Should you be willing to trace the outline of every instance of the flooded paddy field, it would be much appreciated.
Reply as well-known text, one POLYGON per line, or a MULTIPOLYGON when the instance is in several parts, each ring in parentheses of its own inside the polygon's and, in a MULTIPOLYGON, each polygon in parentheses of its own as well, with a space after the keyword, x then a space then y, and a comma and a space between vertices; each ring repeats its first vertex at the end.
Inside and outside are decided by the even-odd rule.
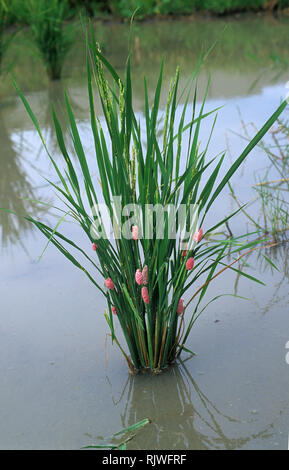
MULTIPOLYGON (((144 418, 152 420, 128 445, 128 449, 287 449, 289 426, 289 365, 286 361, 286 345, 289 340, 289 254, 286 232, 276 247, 264 251, 280 271, 275 271, 258 251, 245 258, 250 265, 248 273, 262 280, 266 285, 256 284, 232 271, 225 273, 212 283, 209 299, 221 293, 243 295, 247 300, 226 296, 209 305, 192 330, 187 346, 197 354, 187 361, 184 353, 181 362, 157 376, 129 374, 125 363, 116 346, 112 347, 103 313, 106 307, 105 300, 80 271, 76 269, 50 244, 38 263, 47 241, 27 221, 0 212, 0 372, 0 449, 77 449, 84 445, 100 442, 115 432, 144 418)), ((181 84, 185 85, 197 60, 201 45, 208 48, 217 39, 217 44, 201 68, 198 83, 198 110, 209 76, 211 80, 206 107, 208 111, 220 107, 209 154, 213 156, 227 148, 227 166, 238 156, 246 144, 244 122, 252 136, 255 127, 259 129, 286 96, 289 77, 288 34, 289 19, 283 18, 245 16, 241 19, 161 22, 136 24, 132 52, 132 72, 135 106, 140 122, 144 124, 143 105, 143 75, 147 77, 150 99, 156 82, 161 58, 165 58, 164 97, 178 64, 181 71, 181 84)), ((32 123, 14 89, 9 76, 4 76, 0 89, 0 206, 57 223, 54 213, 36 201, 41 200, 53 205, 57 200, 43 177, 57 180, 32 123)), ((51 115, 51 101, 55 104, 65 127, 64 90, 68 91, 91 168, 96 167, 90 123, 85 70, 85 47, 80 28, 78 39, 65 60, 62 81, 49 82, 41 62, 35 58, 20 34, 11 47, 7 60, 15 61, 13 75, 38 118, 49 149, 55 158, 60 160, 51 115)), ((247 202, 255 198, 254 184, 266 177, 270 163, 263 149, 257 147, 233 177, 232 184, 241 203, 247 202)), ((123 72, 127 52, 128 26, 121 24, 99 24, 94 28, 103 51, 119 72, 123 72)), ((219 200, 207 223, 230 213, 237 207, 227 188, 219 200)), ((242 214, 229 224, 235 236, 254 230, 252 223, 242 214)), ((76 225, 67 223, 66 232, 84 248, 86 242, 76 225)), ((202 128, 200 141, 205 145, 212 121, 209 117, 202 128)), ((251 218, 259 220, 261 207, 254 203, 250 208, 251 218)), ((279 178, 275 168, 269 172, 272 180, 279 178)), ((176 112, 181 115, 184 104, 181 99, 176 112)), ((99 106, 99 120, 103 119, 99 106)), ((264 138, 271 143, 272 136, 264 138)), ((288 203, 288 191, 284 197, 288 203)))

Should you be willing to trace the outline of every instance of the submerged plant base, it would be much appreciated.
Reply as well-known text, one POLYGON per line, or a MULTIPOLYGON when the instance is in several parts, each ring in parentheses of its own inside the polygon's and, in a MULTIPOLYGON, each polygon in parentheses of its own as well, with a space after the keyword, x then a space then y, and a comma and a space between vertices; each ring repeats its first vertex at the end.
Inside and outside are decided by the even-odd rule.
POLYGON ((166 364, 163 368, 159 367, 154 369, 152 369, 149 367, 134 369, 129 368, 129 373, 132 375, 142 375, 155 376, 167 372, 178 365, 178 364, 176 360, 166 364))

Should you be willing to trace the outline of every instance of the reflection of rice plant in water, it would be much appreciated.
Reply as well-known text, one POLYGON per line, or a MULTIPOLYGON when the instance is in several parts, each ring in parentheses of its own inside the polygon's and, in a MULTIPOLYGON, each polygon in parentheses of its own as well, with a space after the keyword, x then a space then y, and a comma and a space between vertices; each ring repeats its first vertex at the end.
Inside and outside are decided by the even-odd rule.
POLYGON ((199 143, 199 134, 202 121, 214 112, 204 113, 205 97, 197 114, 195 91, 189 123, 184 125, 189 106, 190 90, 201 62, 197 66, 191 83, 185 91, 187 97, 179 121, 176 117, 179 75, 178 70, 173 80, 167 102, 162 139, 158 138, 157 124, 161 114, 159 107, 163 70, 161 66, 152 109, 149 108, 147 88, 145 81, 145 123, 143 129, 134 112, 129 58, 127 62, 125 78, 122 82, 115 70, 100 53, 91 30, 92 40, 88 47, 92 58, 87 60, 88 85, 92 131, 98 168, 98 178, 90 171, 73 113, 67 97, 66 104, 74 147, 82 173, 81 180, 65 146, 61 127, 54 111, 53 116, 58 142, 66 168, 63 172, 48 151, 36 118, 22 93, 18 90, 25 106, 35 125, 56 171, 60 183, 51 183, 67 206, 55 229, 27 216, 56 247, 96 285, 107 299, 108 309, 105 316, 111 332, 112 341, 119 346, 132 371, 147 368, 157 372, 175 360, 183 350, 188 351, 185 344, 194 323, 205 307, 199 308, 211 281, 261 242, 242 237, 222 240, 210 237, 231 215, 204 230, 207 213, 236 170, 285 108, 286 102, 282 103, 221 179, 217 181, 225 154, 219 155, 206 163, 206 156, 211 136, 210 132, 206 146, 201 150, 199 143), (148 205, 165 208, 170 204, 175 210, 176 231, 187 230, 186 236, 169 237, 169 216, 163 219, 164 237, 159 236, 160 218, 152 216, 149 236, 142 237, 143 219, 136 217, 133 222, 127 204, 136 204, 144 216, 148 205), (90 253, 59 231, 60 223, 69 216, 76 220, 88 237, 90 253), (116 234, 124 226, 129 231, 112 241, 107 237, 97 237, 91 229, 97 224, 105 232, 103 216, 95 211, 95 205, 104 202, 116 234), (101 123, 95 116, 92 77, 95 81, 102 105, 105 123, 101 123), (100 285, 95 276, 73 256, 76 249, 105 280, 105 288, 100 285), (119 321, 129 352, 125 352, 116 335, 114 321, 119 321), (199 219, 195 227, 190 218, 192 205, 198 205, 199 219), (186 307, 194 301, 194 307, 186 326, 184 320, 186 307), (193 297, 184 305, 183 295, 194 288, 193 297), (222 265, 229 250, 234 259, 230 265, 222 265), (108 71, 113 81, 112 89, 105 77, 104 70, 108 71), (188 145, 184 149, 183 138, 185 131, 188 135, 188 145), (116 196, 119 202, 117 213, 113 204, 116 196), (183 207, 186 215, 184 221, 181 216, 183 207), (98 256, 99 264, 93 259, 98 256))
MULTIPOLYGON (((253 301, 257 307, 258 312, 265 314, 271 314, 274 310, 274 306, 277 304, 281 305, 281 301, 287 310, 288 298, 288 289, 284 286, 287 286, 289 278, 289 256, 287 240, 285 239, 278 242, 274 246, 256 253, 250 253, 242 259, 242 263, 239 267, 240 271, 249 265, 257 267, 259 273, 267 273, 267 276, 271 271, 272 280, 269 301, 267 299, 265 305, 263 297, 260 302, 256 297, 253 301), (279 272, 277 278, 275 275, 277 269, 279 272), (274 280, 273 277, 273 271, 274 273, 274 280)), ((238 292, 240 278, 240 274, 237 273, 235 281, 234 291, 236 295, 238 292)))
MULTIPOLYGON (((113 398, 113 405, 118 407, 121 411, 122 427, 127 426, 144 416, 150 416, 151 424, 143 429, 128 445, 128 450, 163 449, 177 450, 186 449, 221 449, 234 450, 249 447, 248 444, 260 439, 264 440, 272 438, 272 430, 276 423, 270 423, 262 428, 248 430, 244 421, 235 417, 222 409, 220 397, 211 390, 209 394, 204 392, 200 386, 192 376, 184 361, 179 361, 178 365, 169 368, 168 373, 159 380, 153 380, 150 376, 143 374, 135 376, 129 375, 122 390, 116 385, 115 393, 118 399, 113 398)), ((113 385, 111 391, 113 397, 113 385)), ((280 414, 285 410, 281 409, 280 414)))
POLYGON ((67 0, 26 0, 22 7, 17 14, 19 18, 27 22, 30 26, 33 38, 47 69, 48 75, 51 79, 60 79, 61 72, 64 59, 67 53, 74 41, 74 37, 73 26, 65 26, 64 22, 68 15, 69 10, 67 0))
MULTIPOLYGON (((57 140, 57 137, 55 133, 53 119, 51 115, 51 103, 54 103, 55 109, 60 117, 62 127, 65 140, 68 140, 67 144, 68 148, 68 152, 70 153, 73 147, 68 139, 66 139, 67 123, 63 111, 65 108, 65 100, 64 85, 60 79, 56 81, 49 81, 47 88, 47 98, 44 99, 47 104, 46 110, 43 113, 43 133, 45 141, 49 142, 50 149, 52 154, 56 156, 59 152, 59 148, 57 140)), ((80 106, 77 103, 71 96, 70 101, 73 106, 73 109, 80 113, 80 112, 84 113, 84 109, 80 106)), ((40 145, 38 153, 39 154, 43 151, 43 147, 44 146, 40 145)))
MULTIPOLYGON (((0 163, 1 170, 0 173, 0 204, 11 211, 17 212, 17 214, 33 213, 43 217, 48 207, 42 206, 37 203, 35 191, 32 184, 23 167, 23 162, 20 157, 22 153, 22 145, 19 149, 6 129, 4 117, 0 111, 0 140, 1 144, 0 163)), ((18 218, 12 217, 6 212, 0 211, 0 236, 1 244, 3 248, 10 244, 20 243, 25 250, 23 242, 26 233, 31 230, 31 225, 23 218, 18 218)))

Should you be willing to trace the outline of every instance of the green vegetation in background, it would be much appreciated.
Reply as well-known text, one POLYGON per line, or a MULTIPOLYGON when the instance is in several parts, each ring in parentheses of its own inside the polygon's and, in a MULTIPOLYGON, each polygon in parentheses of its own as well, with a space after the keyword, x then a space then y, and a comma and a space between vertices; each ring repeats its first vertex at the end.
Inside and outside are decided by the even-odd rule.
MULTIPOLYGON (((138 9, 137 18, 141 19, 148 16, 161 15, 186 15, 198 12, 210 12, 214 14, 227 14, 242 11, 270 11, 274 9, 283 9, 289 7, 289 0, 67 0, 69 9, 66 13, 66 18, 70 18, 74 16, 78 16, 79 11, 86 12, 90 17, 106 15, 113 15, 125 18, 130 18, 137 8, 138 9)), ((20 21, 30 25, 30 18, 20 18, 19 13, 29 0, 10 0, 7 3, 8 8, 7 15, 7 25, 20 21)))
MULTIPOLYGON (((154 14, 170 15, 187 14, 204 11, 220 14, 238 11, 259 10, 269 3, 265 0, 151 0, 147 1, 141 0, 111 0, 108 4, 109 10, 113 13, 125 17, 130 17, 137 8, 139 8, 138 16, 146 16, 154 14)), ((275 8, 279 2, 279 4, 283 3, 283 6, 289 5, 288 1, 277 2, 279 1, 273 3, 275 8)))
POLYGON ((60 79, 63 61, 74 40, 74 30, 70 27, 65 27, 64 23, 69 13, 69 8, 67 0, 26 0, 21 9, 16 13, 17 17, 21 19, 29 24, 33 39, 39 51, 47 70, 48 76, 52 79, 60 79))
POLYGON ((0 70, 1 72, 1 68, 3 53, 3 36, 5 20, 5 11, 2 3, 0 3, 0 70))
POLYGON ((79 6, 87 6, 88 12, 92 14, 98 11, 105 11, 123 17, 130 17, 136 9, 139 9, 138 16, 140 18, 147 16, 160 14, 167 15, 190 14, 196 12, 211 12, 217 14, 229 13, 239 11, 247 11, 270 10, 277 8, 285 8, 289 6, 289 0, 108 0, 89 2, 89 7, 86 0, 72 0, 75 9, 79 6))

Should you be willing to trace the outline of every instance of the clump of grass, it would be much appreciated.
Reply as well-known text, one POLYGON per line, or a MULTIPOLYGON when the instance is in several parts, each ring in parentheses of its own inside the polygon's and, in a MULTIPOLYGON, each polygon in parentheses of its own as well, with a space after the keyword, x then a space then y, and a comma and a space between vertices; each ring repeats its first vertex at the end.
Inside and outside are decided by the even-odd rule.
POLYGON ((259 183, 261 186, 254 186, 261 204, 262 209, 263 223, 263 231, 266 233, 272 233, 273 237, 277 237, 285 233, 289 228, 289 215, 288 211, 289 201, 284 200, 284 192, 278 186, 274 188, 268 187, 265 185, 259 183))
MULTIPOLYGON (((144 85, 144 127, 134 112, 129 57, 123 81, 99 50, 91 28, 91 40, 88 44, 87 69, 91 124, 98 173, 97 178, 89 167, 69 99, 66 95, 66 106, 75 154, 81 169, 81 177, 77 176, 76 168, 65 144, 61 127, 54 109, 53 116, 58 144, 64 159, 65 169, 60 168, 49 152, 37 120, 23 94, 18 91, 43 143, 60 182, 51 184, 65 203, 63 214, 56 227, 51 227, 30 216, 26 216, 75 266, 82 270, 107 299, 108 309, 105 313, 112 339, 119 347, 132 371, 147 369, 158 372, 174 361, 184 351, 191 352, 185 345, 195 321, 205 308, 203 301, 211 281, 227 269, 236 269, 231 267, 243 256, 256 248, 260 241, 246 235, 224 239, 213 236, 238 210, 205 230, 207 215, 234 173, 283 111, 287 103, 282 103, 223 176, 219 177, 225 154, 218 155, 207 162, 207 154, 214 126, 210 129, 205 147, 201 149, 199 141, 200 128, 204 120, 217 111, 204 112, 209 83, 199 111, 196 106, 197 96, 195 87, 190 118, 186 124, 190 97, 200 65, 206 56, 200 58, 190 82, 180 94, 179 89, 179 70, 172 80, 165 111, 160 110, 163 69, 162 64, 151 109, 145 80, 144 85), (170 203, 175 210, 176 234, 187 228, 187 246, 183 247, 181 236, 169 237, 169 217, 164 218, 164 237, 159 237, 160 219, 152 216, 150 237, 141 236, 146 209, 149 204, 166 208, 170 203), (69 217, 78 223, 88 238, 89 244, 83 248, 60 231, 60 224, 69 217), (115 240, 99 234, 105 232, 103 216, 94 209, 101 202, 105 203, 114 229, 115 240), (192 205, 197 205, 199 217, 195 224, 187 214, 183 225, 180 215, 184 206, 188 215, 192 205), (100 122, 95 113, 95 88, 98 93, 105 122, 100 122), (128 204, 138 205, 142 215, 133 219, 125 210, 128 204), (116 334, 115 321, 119 322, 128 350, 120 342, 116 334), (176 112, 179 98, 187 96, 179 119, 176 112), (91 264, 93 273, 76 258, 75 251, 91 264), (158 122, 164 115, 163 136, 159 136, 158 122), (105 287, 97 283, 96 272, 105 280, 105 287), (183 295, 192 292, 189 300, 184 306, 183 295), (119 210, 116 216, 114 202, 118 196, 119 210), (125 225, 130 236, 118 230, 125 225), (228 252, 232 258, 229 265, 225 261, 228 252), (183 137, 186 132, 188 136, 185 147, 183 137), (111 77, 108 83, 105 72, 111 77), (186 309, 192 304, 191 313, 186 309)), ((257 282, 261 281, 240 271, 240 275, 244 275, 257 282)))
MULTIPOLYGON (((289 130, 289 124, 287 119, 278 119, 275 127, 271 129, 271 142, 260 141, 259 146, 268 160, 268 164, 265 174, 261 177, 259 174, 253 187, 256 195, 250 203, 258 206, 257 213, 257 217, 251 213, 248 203, 246 208, 242 207, 242 211, 247 218, 251 225, 266 235, 271 234, 275 239, 282 238, 285 232, 289 230, 289 215, 288 210, 289 202, 287 196, 289 189, 289 146, 288 142, 289 130)), ((242 206, 234 189, 229 183, 231 194, 238 206, 242 206)), ((250 133, 244 122, 242 122, 246 140, 250 140, 250 133)), ((254 124, 253 126, 254 131, 256 131, 254 124)))
POLYGON ((46 67, 49 78, 53 80, 60 79, 63 63, 66 55, 73 43, 75 35, 73 31, 73 27, 65 25, 65 21, 69 15, 69 6, 67 0, 26 0, 18 10, 17 15, 18 19, 30 25, 32 37, 46 67))

